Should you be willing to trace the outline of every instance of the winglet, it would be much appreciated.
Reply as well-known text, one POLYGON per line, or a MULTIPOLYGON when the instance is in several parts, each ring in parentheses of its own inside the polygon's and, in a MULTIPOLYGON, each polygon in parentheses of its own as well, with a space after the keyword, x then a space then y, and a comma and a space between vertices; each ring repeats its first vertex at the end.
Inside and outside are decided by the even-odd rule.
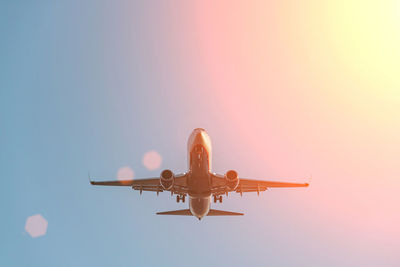
POLYGON ((312 180, 312 174, 310 174, 309 179, 310 180, 306 183, 305 184, 306 187, 308 187, 312 180))
POLYGON ((90 176, 90 172, 88 172, 88 179, 91 185, 94 185, 94 181, 92 181, 90 176))

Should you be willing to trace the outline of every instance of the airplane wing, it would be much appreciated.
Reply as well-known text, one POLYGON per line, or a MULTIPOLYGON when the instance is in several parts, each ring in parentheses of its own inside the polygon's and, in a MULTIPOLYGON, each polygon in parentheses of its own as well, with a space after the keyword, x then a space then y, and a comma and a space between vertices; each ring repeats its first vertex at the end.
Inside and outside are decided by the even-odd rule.
MULTIPOLYGON (((237 187, 234 191, 238 193, 251 192, 258 192, 265 191, 269 188, 276 188, 281 187, 279 188, 302 187, 306 187, 310 184, 306 183, 295 183, 285 182, 271 181, 259 180, 243 178, 239 178, 239 183, 237 187)), ((213 178, 213 191, 212 189, 213 194, 223 194, 232 191, 226 185, 226 181, 223 175, 214 175, 213 178)))
POLYGON ((186 174, 180 174, 175 176, 173 188, 170 190, 164 190, 160 183, 160 178, 158 177, 143 179, 120 180, 104 181, 90 181, 91 185, 112 186, 128 186, 132 187, 132 189, 141 191, 149 191, 156 192, 171 191, 174 193, 183 194, 187 194, 187 189, 186 174))
POLYGON ((258 192, 267 190, 269 188, 281 188, 300 187, 306 187, 310 184, 306 183, 298 183, 282 182, 272 181, 256 180, 252 179, 240 178, 239 180, 239 184, 235 191, 238 193, 243 192, 258 192))

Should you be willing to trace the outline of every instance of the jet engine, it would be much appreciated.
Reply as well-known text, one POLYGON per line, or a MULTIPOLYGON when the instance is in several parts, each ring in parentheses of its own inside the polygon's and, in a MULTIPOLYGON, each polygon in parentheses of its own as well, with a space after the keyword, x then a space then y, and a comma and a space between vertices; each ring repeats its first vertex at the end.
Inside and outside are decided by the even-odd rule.
POLYGON ((163 170, 160 176, 160 183, 164 190, 168 190, 172 188, 174 180, 174 175, 172 171, 167 169, 165 170, 163 170))
POLYGON ((239 183, 239 179, 238 174, 237 172, 233 170, 230 170, 226 172, 225 176, 226 182, 227 180, 227 185, 231 190, 235 190, 237 187, 239 183))

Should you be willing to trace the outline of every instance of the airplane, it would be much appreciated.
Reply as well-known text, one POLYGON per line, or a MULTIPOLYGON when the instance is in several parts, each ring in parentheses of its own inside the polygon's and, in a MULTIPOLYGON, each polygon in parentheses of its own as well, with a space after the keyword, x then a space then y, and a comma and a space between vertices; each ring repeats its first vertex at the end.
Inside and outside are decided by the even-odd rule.
POLYGON ((168 191, 173 195, 176 194, 176 201, 184 203, 187 195, 189 198, 189 209, 161 212, 155 213, 158 215, 176 215, 195 216, 200 220, 205 216, 226 216, 245 215, 242 213, 210 209, 212 197, 215 204, 217 202, 222 203, 223 195, 228 196, 228 192, 234 192, 242 194, 249 192, 257 192, 258 195, 269 188, 294 187, 307 187, 309 183, 294 183, 269 181, 241 178, 235 170, 229 170, 223 175, 211 172, 212 153, 211 140, 206 131, 202 128, 196 128, 192 132, 188 140, 187 148, 188 156, 188 171, 181 174, 174 174, 171 170, 167 169, 163 170, 159 177, 144 179, 119 180, 109 181, 93 181, 89 178, 91 185, 112 186, 129 186, 135 190, 139 190, 141 195, 143 191, 150 191, 158 193, 168 191))

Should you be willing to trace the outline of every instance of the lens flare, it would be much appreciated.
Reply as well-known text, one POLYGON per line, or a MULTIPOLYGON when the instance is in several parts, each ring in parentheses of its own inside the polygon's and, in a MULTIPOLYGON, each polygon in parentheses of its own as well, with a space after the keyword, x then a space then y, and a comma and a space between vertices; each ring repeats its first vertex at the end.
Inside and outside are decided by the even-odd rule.
POLYGON ((159 168, 160 168, 162 161, 161 155, 157 152, 153 150, 145 153, 143 159, 143 165, 149 170, 155 170, 159 168))
POLYGON ((117 179, 120 180, 133 179, 134 177, 134 172, 130 167, 126 166, 119 168, 117 174, 117 179))
POLYGON ((37 215, 33 215, 27 218, 25 226, 26 233, 27 231, 29 235, 34 238, 42 236, 46 234, 47 230, 48 223, 46 219, 45 219, 39 214, 35 214, 37 215))

